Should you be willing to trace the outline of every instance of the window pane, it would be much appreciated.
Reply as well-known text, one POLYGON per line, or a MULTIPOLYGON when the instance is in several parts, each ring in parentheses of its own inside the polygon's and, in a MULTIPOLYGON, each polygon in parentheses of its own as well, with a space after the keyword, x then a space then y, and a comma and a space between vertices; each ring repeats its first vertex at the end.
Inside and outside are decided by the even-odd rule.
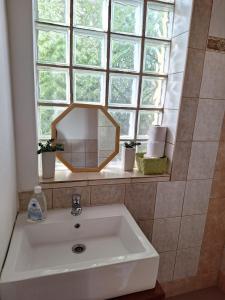
POLYGON ((150 3, 148 4, 147 13, 146 35, 153 38, 170 39, 171 37, 172 32, 173 16, 173 7, 170 5, 160 4, 150 3))
POLYGON ((108 1, 106 0, 75 0, 74 3, 74 25, 80 27, 98 29, 103 30, 107 30, 107 23, 108 1))
POLYGON ((48 68, 39 68, 38 71, 38 97, 39 101, 44 102, 52 102, 69 103, 69 74, 67 70, 48 68))
POLYGON ((110 113, 116 121, 120 126, 120 137, 123 139, 133 139, 134 137, 134 131, 135 115, 135 111, 123 110, 114 110, 113 109, 109 110, 110 113))
POLYGON ((74 64, 77 65, 81 65, 99 67, 105 68, 105 35, 101 34, 96 34, 86 33, 82 31, 76 31, 74 34, 75 45, 74 54, 74 64))
POLYGON ((141 2, 137 1, 118 1, 116 0, 112 2, 112 31, 122 33, 126 33, 140 35, 142 30, 142 6, 141 2))
POLYGON ((137 150, 138 154, 140 152, 147 152, 147 142, 145 141, 140 141, 141 143, 141 145, 137 146, 137 150))
POLYGON ((39 131, 39 139, 47 139, 51 138, 51 125, 52 121, 62 113, 66 108, 67 107, 59 107, 39 106, 39 127, 38 125, 39 131))
POLYGON ((68 63, 68 53, 69 55, 68 46, 68 35, 67 31, 63 30, 59 30, 53 27, 47 27, 43 28, 38 28, 37 31, 37 47, 38 45, 37 53, 37 57, 38 61, 42 63, 59 64, 64 64, 68 63))
POLYGON ((74 102, 79 102, 100 103, 104 104, 105 90, 105 77, 104 73, 98 72, 96 72, 74 71, 74 102))
POLYGON ((37 19, 41 21, 64 24, 68 23, 68 18, 69 14, 68 10, 69 6, 68 4, 68 0, 36 0, 37 12, 37 19))
POLYGON ((153 125, 160 125, 161 123, 161 113, 157 111, 139 111, 138 124, 138 130, 137 137, 141 139, 148 138, 148 131, 150 126, 153 125))
POLYGON ((162 74, 166 74, 168 72, 169 52, 169 43, 162 42, 158 42, 150 41, 152 42, 146 41, 145 42, 144 65, 144 71, 147 72, 162 74))
POLYGON ((166 83, 166 79, 162 78, 150 77, 143 77, 142 82, 141 101, 141 107, 162 107, 164 102, 165 92, 166 83))
POLYGON ((111 40, 111 63, 110 61, 111 68, 116 69, 124 70, 139 71, 140 67, 140 41, 136 39, 132 40, 123 38, 119 38, 113 37, 111 40))
POLYGON ((137 104, 137 97, 138 81, 138 77, 136 76, 113 75, 110 75, 109 105, 122 106, 136 106, 137 104))

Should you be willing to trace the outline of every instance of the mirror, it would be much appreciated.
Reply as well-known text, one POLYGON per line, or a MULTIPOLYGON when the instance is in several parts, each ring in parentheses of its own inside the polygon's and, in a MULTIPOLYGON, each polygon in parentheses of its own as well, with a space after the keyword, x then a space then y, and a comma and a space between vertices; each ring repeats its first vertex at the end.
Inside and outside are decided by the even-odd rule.
POLYGON ((57 158, 73 172, 91 171, 95 172, 99 171, 117 155, 119 151, 119 143, 120 127, 104 107, 97 105, 75 104, 71 104, 67 109, 52 122, 52 137, 56 142, 64 145, 64 151, 57 153, 57 158))

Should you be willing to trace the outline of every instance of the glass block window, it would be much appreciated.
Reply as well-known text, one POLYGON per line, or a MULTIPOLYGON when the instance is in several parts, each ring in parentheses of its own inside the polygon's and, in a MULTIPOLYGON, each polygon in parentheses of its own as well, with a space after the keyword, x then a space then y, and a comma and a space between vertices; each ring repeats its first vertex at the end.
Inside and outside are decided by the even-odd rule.
POLYGON ((78 103, 99 104, 107 107, 109 111, 121 126, 121 143, 128 140, 141 141, 144 145, 139 147, 140 151, 145 150, 149 125, 161 125, 167 80, 169 61, 170 45, 172 33, 175 0, 46 0, 36 0, 34 6, 36 41, 36 77, 37 86, 36 91, 39 109, 39 139, 46 139, 50 137, 50 122, 71 103, 78 103))

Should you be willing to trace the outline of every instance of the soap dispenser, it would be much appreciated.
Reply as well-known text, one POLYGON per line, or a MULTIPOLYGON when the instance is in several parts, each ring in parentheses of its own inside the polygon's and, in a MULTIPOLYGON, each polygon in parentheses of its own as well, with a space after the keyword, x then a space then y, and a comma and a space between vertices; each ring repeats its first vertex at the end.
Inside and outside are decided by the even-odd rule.
POLYGON ((34 193, 31 198, 28 205, 28 221, 35 222, 42 221, 46 219, 47 215, 47 209, 46 198, 42 190, 41 186, 35 186, 34 191, 34 193))

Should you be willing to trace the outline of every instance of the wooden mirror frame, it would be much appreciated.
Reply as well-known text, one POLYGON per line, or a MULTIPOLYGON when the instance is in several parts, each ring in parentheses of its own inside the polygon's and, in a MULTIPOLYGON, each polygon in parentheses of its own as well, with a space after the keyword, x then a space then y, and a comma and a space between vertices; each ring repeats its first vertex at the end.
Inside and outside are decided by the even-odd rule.
POLYGON ((81 172, 99 172, 116 156, 119 152, 120 127, 113 118, 108 112, 106 108, 103 106, 99 105, 79 104, 74 103, 69 105, 67 109, 63 112, 53 121, 51 125, 52 139, 57 140, 57 130, 56 125, 71 111, 76 108, 93 108, 100 109, 105 116, 110 120, 115 127, 116 128, 115 141, 115 149, 98 167, 90 168, 78 168, 74 166, 64 159, 62 153, 58 152, 56 153, 56 157, 70 170, 74 173, 81 172))

